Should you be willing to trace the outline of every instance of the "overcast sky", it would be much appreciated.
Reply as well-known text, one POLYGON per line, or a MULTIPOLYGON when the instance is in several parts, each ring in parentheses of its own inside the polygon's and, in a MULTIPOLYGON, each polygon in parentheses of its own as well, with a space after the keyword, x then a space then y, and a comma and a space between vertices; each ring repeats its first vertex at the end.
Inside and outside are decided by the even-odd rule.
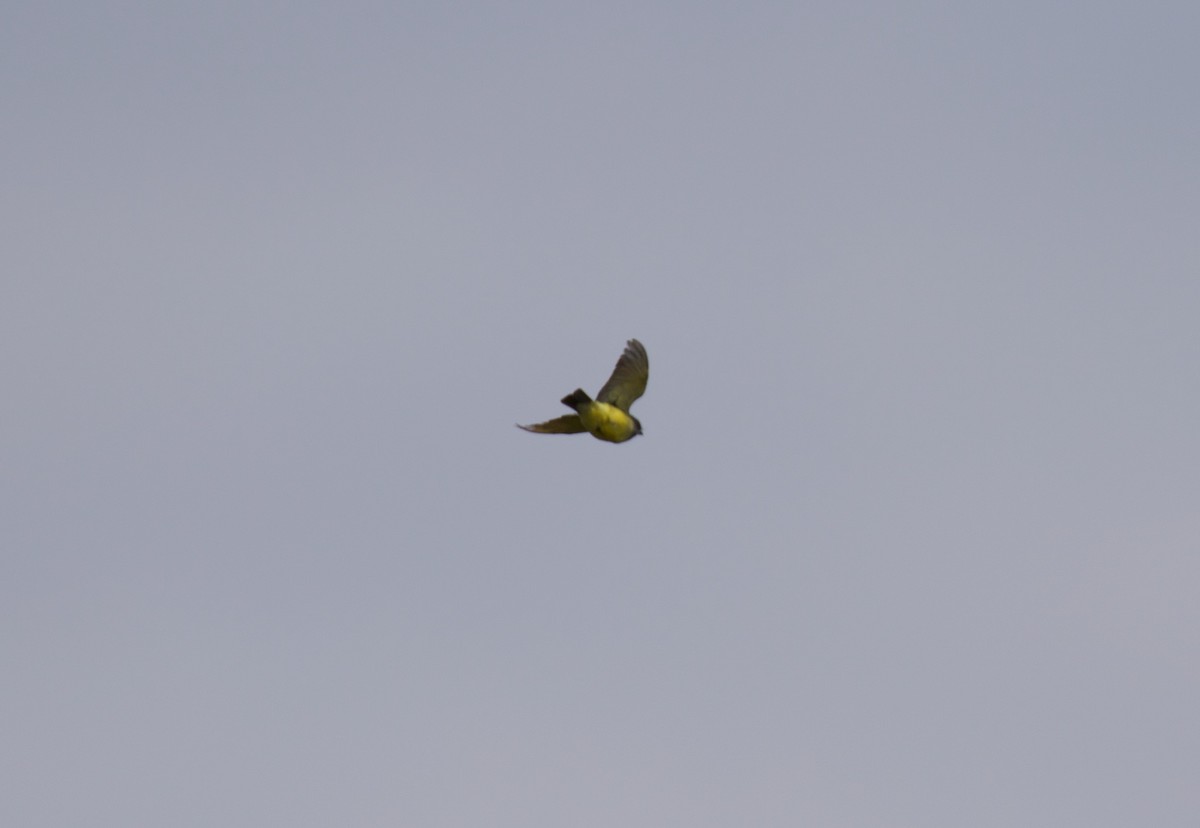
POLYGON ((15 826, 467 826, 1176 827, 1200 825, 1200 30, 1195 2, 834 3, 10 3, 0 33, 3 140, 0 266, 0 824, 15 826), (646 435, 621 445, 513 428, 566 413, 558 399, 578 386, 595 393, 631 336, 645 343, 652 363, 648 392, 634 408, 646 435))

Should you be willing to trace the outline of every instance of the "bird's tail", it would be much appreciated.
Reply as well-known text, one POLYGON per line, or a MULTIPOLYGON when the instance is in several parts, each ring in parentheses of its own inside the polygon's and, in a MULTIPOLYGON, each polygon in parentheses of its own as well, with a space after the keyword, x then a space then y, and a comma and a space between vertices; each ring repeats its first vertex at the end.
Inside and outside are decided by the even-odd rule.
POLYGON ((580 405, 591 402, 590 396, 581 389, 577 389, 560 401, 565 405, 573 409, 577 409, 580 405))

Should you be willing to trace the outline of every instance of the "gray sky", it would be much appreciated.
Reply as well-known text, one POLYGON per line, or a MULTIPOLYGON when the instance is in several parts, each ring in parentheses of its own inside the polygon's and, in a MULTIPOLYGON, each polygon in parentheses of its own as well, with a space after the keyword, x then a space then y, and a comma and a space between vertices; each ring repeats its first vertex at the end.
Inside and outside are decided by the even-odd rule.
POLYGON ((16 826, 1017 826, 1194 826, 1200 818, 1200 156, 1195 3, 641 4, 204 3, 17 3, 0 30, 4 134, 0 303, 0 493, 2 497, 0 823, 16 826), (647 435, 624 445, 523 433, 512 426, 564 414, 559 398, 579 385, 594 393, 631 336, 645 342, 653 365, 647 394, 634 409, 647 435))

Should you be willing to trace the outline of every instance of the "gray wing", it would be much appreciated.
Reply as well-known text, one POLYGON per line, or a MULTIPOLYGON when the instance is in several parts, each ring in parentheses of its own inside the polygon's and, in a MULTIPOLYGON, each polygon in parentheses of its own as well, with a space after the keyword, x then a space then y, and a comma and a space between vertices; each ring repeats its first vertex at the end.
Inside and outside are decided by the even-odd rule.
POLYGON ((578 414, 569 414, 543 423, 528 425, 517 425, 522 429, 533 433, 556 434, 566 434, 581 433, 586 431, 578 414))
POLYGON ((610 378, 597 394, 597 401, 611 404, 625 411, 639 398, 643 395, 648 381, 649 367, 648 355, 643 345, 637 339, 630 339, 610 378))

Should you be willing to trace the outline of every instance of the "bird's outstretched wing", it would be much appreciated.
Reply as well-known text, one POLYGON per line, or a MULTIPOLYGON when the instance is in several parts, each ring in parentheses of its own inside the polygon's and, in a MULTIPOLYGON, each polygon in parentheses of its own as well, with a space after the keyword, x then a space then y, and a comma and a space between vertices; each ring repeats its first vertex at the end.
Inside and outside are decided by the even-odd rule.
POLYGON ((522 429, 533 433, 556 434, 572 434, 586 431, 578 414, 569 414, 542 423, 530 425, 517 425, 522 429))
POLYGON ((617 363, 611 376, 596 396, 598 401, 611 404, 627 412, 632 404, 644 393, 648 381, 649 367, 648 355, 644 347, 637 339, 628 340, 627 346, 617 363))

